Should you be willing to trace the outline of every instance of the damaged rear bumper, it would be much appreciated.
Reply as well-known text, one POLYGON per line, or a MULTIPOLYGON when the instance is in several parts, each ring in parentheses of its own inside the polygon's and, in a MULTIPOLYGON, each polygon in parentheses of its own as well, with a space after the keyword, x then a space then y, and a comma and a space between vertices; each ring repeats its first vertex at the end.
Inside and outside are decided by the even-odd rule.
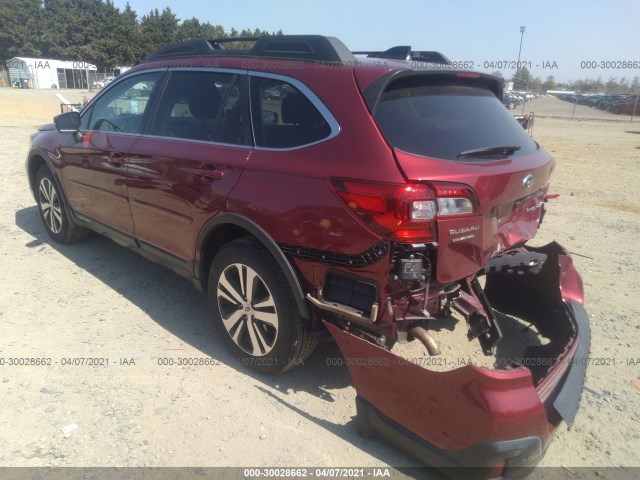
POLYGON ((558 244, 552 243, 543 247, 528 250, 548 257, 542 269, 533 273, 517 274, 505 272, 488 274, 484 292, 493 308, 534 324, 538 331, 551 341, 547 344, 528 348, 523 357, 537 361, 526 364, 535 366, 512 365, 503 370, 466 365, 446 372, 436 372, 411 363, 383 348, 325 321, 344 356, 357 392, 357 426, 363 435, 381 437, 419 459, 425 465, 441 469, 451 478, 524 477, 540 462, 549 443, 552 432, 561 421, 572 424, 578 408, 584 383, 590 340, 588 316, 582 305, 583 299, 582 282, 567 252, 558 244))

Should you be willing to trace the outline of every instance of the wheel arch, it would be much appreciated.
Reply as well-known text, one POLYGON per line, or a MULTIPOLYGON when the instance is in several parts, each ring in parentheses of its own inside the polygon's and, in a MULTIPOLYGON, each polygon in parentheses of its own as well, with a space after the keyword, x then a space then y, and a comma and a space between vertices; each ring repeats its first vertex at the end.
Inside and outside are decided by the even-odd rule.
POLYGON ((32 149, 28 154, 26 167, 29 184, 30 187, 35 200, 38 202, 36 181, 37 173, 42 166, 46 165, 49 169, 58 190, 63 197, 64 207, 70 219, 73 223, 77 223, 74 213, 70 206, 64 189, 61 181, 59 177, 58 172, 54 167, 44 151, 37 149, 32 149))
POLYGON ((36 149, 29 152, 27 164, 27 174, 30 188, 37 201, 36 182, 36 177, 39 170, 43 165, 47 165, 51 172, 58 187, 60 187, 60 183, 57 178, 56 172, 52 168, 50 164, 46 159, 46 155, 41 151, 36 149))
POLYGON ((194 266, 194 276, 199 287, 203 292, 207 292, 207 284, 208 272, 212 259, 220 248, 231 240, 247 236, 255 238, 272 256, 278 264, 290 285, 300 314, 306 321, 310 321, 310 311, 298 275, 276 242, 264 229, 250 219, 234 213, 224 213, 207 221, 201 230, 196 243, 196 260, 194 266))

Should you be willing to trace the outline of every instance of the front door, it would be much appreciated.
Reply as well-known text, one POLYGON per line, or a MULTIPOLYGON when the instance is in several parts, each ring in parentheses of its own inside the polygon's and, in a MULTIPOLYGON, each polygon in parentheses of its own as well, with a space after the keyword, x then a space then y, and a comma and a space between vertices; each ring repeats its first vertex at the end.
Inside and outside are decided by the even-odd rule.
POLYGON ((81 135, 75 136, 69 135, 61 149, 62 159, 62 177, 70 206, 76 212, 84 216, 130 235, 134 233, 133 223, 128 201, 126 180, 128 153, 143 130, 148 114, 150 101, 162 74, 157 71, 128 77, 116 83, 102 94, 82 115, 81 135))

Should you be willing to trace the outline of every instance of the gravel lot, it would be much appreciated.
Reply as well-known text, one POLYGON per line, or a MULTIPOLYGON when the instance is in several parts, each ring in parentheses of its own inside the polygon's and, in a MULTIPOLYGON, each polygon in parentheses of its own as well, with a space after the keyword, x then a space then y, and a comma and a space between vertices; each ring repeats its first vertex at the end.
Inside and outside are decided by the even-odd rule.
MULTIPOLYGON (((257 376, 242 368, 229 355, 209 324, 206 300, 184 280, 97 235, 72 247, 53 244, 42 226, 23 171, 29 133, 60 110, 54 91, 26 91, 0 88, 0 155, 3 190, 0 217, 2 271, 0 277, 1 358, 36 357, 52 358, 51 366, 0 366, 0 466, 416 466, 417 462, 378 440, 364 440, 354 431, 355 396, 346 367, 327 366, 338 353, 333 347, 321 346, 305 365, 276 377, 257 376), (215 365, 182 367, 157 364, 164 358, 212 358, 215 365), (62 365, 64 359, 80 357, 107 358, 108 366, 62 365)), ((556 239, 570 250, 585 282, 587 308, 592 322, 592 358, 610 359, 589 368, 580 411, 572 432, 561 427, 542 464, 567 467, 640 466, 640 267, 637 259, 640 230, 640 121, 577 105, 576 112, 599 120, 575 121, 544 117, 570 116, 574 106, 551 97, 528 103, 524 111, 537 113, 533 137, 558 159, 551 190, 562 195, 551 203, 535 245, 556 239)), ((62 91, 71 102, 79 102, 86 93, 62 91)))

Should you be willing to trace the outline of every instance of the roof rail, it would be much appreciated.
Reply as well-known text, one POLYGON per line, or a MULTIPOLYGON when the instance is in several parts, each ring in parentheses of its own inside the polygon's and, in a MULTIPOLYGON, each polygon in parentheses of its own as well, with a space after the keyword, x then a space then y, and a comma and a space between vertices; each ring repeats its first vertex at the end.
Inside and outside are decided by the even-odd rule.
POLYGON ((395 46, 385 51, 363 51, 351 52, 355 55, 366 55, 370 58, 378 58, 394 60, 412 61, 416 61, 435 64, 451 65, 451 61, 445 56, 442 53, 434 51, 412 51, 411 46, 395 46))
POLYGON ((279 58, 337 63, 356 63, 356 58, 338 38, 318 35, 267 35, 258 37, 231 37, 206 40, 202 39, 189 40, 162 47, 144 59, 142 63, 193 56, 245 56, 279 58), (236 42, 254 42, 253 47, 246 49, 224 49, 223 44, 236 42))

